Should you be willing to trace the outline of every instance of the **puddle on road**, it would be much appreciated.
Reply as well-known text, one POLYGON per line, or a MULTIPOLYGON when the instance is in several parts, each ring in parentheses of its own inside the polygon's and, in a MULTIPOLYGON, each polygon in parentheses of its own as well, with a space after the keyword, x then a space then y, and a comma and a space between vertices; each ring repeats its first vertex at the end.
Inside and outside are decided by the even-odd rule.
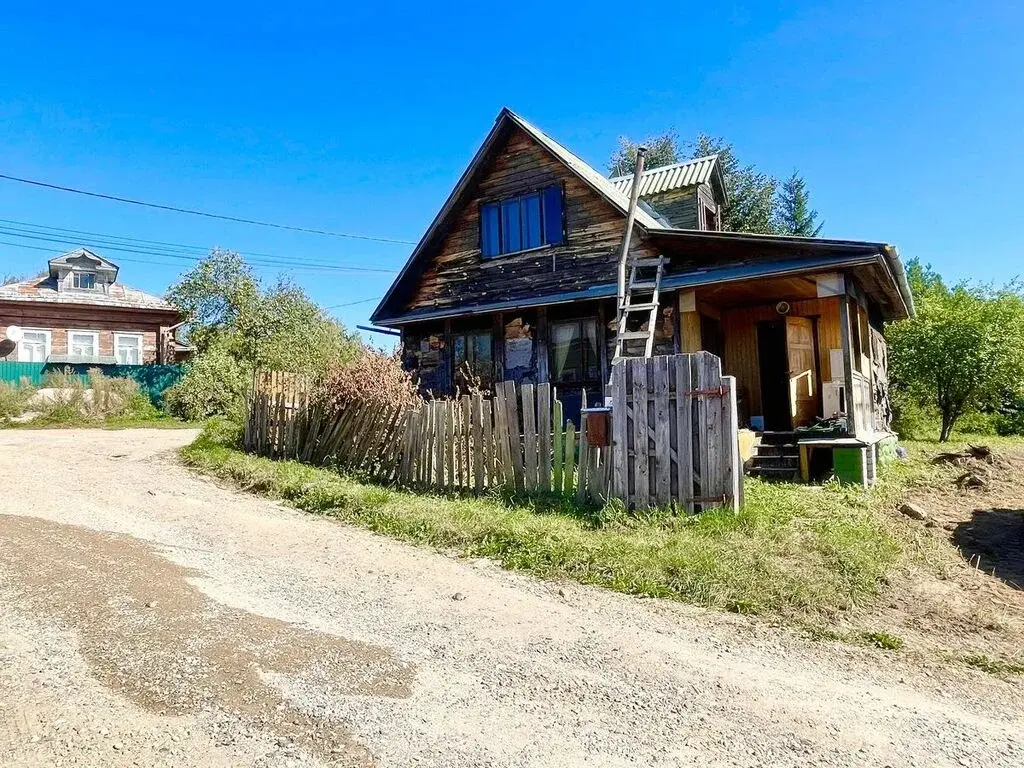
POLYGON ((261 672, 287 675, 331 693, 395 698, 408 696, 414 670, 384 648, 348 640, 221 605, 206 596, 186 580, 203 574, 170 562, 142 540, 28 517, 0 515, 0 580, 8 581, 38 612, 79 633, 80 650, 99 680, 143 707, 160 713, 191 714, 211 708, 237 714, 245 723, 295 741, 297 746, 332 761, 355 765, 373 765, 372 755, 338 723, 315 717, 296 708, 261 677, 261 672))

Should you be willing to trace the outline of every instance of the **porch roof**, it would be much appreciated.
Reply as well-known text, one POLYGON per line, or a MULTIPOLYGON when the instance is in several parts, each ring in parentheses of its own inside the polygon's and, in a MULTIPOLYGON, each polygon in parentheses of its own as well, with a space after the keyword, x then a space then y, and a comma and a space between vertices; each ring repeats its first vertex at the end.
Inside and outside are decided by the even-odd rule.
MULTIPOLYGON (((662 290, 688 289, 723 283, 771 277, 792 276, 842 268, 867 267, 885 267, 884 257, 876 251, 839 256, 828 254, 726 264, 714 264, 675 274, 666 274, 662 281, 662 290)), ((414 310, 397 317, 378 320, 378 325, 395 326, 416 322, 484 314, 493 312, 569 303, 579 301, 614 298, 617 291, 616 283, 611 282, 591 286, 580 290, 536 296, 517 300, 414 310)))

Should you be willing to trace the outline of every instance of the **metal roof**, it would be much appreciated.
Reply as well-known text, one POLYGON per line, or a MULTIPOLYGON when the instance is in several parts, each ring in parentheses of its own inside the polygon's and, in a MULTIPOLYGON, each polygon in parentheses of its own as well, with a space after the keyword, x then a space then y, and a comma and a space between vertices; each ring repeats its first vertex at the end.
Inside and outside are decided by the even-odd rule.
POLYGON ((6 284, 0 287, 0 302, 10 301, 68 305, 85 305, 103 307, 157 310, 172 312, 176 310, 171 304, 161 298, 118 283, 110 284, 105 291, 66 290, 58 292, 55 279, 48 277, 6 284))
MULTIPOLYGON (((645 170, 640 179, 640 196, 648 196, 675 189, 692 186, 707 182, 711 179, 719 156, 716 154, 674 164, 645 170)), ((626 197, 630 194, 632 186, 632 174, 612 178, 608 181, 626 197)))

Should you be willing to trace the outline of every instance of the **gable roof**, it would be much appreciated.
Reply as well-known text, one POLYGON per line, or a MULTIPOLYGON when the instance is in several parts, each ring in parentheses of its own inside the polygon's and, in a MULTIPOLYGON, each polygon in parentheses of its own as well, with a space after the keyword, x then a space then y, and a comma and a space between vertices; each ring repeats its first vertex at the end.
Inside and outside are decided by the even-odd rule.
MULTIPOLYGON (((710 182, 713 177, 722 175, 718 161, 718 155, 715 154, 686 161, 645 170, 641 176, 639 193, 642 197, 672 190, 710 182)), ((624 195, 629 195, 632 187, 632 174, 610 178, 610 183, 624 195)), ((724 195, 724 184, 720 184, 724 195)))
POLYGON ((66 266, 73 268, 77 266, 71 262, 86 260, 92 263, 92 269, 114 272, 114 280, 119 270, 118 265, 84 247, 80 247, 49 260, 48 264, 50 277, 57 277, 57 267, 66 266))
MULTIPOLYGON (((625 216, 629 207, 629 197, 614 186, 610 180, 545 133, 509 109, 505 106, 499 113, 491 129, 447 199, 412 252, 408 260, 371 315, 371 320, 375 322, 379 318, 399 287, 410 277, 413 269, 431 244, 446 231, 449 223, 459 212, 461 203, 471 188, 478 174, 511 129, 518 127, 552 155, 581 180, 625 216)), ((647 230, 661 230, 666 226, 638 205, 635 218, 636 224, 647 230)))

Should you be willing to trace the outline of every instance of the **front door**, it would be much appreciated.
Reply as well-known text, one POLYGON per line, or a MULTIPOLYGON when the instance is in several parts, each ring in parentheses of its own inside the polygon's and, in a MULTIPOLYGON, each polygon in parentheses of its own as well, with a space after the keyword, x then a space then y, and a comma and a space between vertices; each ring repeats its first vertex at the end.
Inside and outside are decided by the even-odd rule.
POLYGON ((789 316, 785 318, 788 368, 790 412, 793 428, 808 425, 818 414, 819 389, 816 372, 815 327, 811 318, 789 316))

